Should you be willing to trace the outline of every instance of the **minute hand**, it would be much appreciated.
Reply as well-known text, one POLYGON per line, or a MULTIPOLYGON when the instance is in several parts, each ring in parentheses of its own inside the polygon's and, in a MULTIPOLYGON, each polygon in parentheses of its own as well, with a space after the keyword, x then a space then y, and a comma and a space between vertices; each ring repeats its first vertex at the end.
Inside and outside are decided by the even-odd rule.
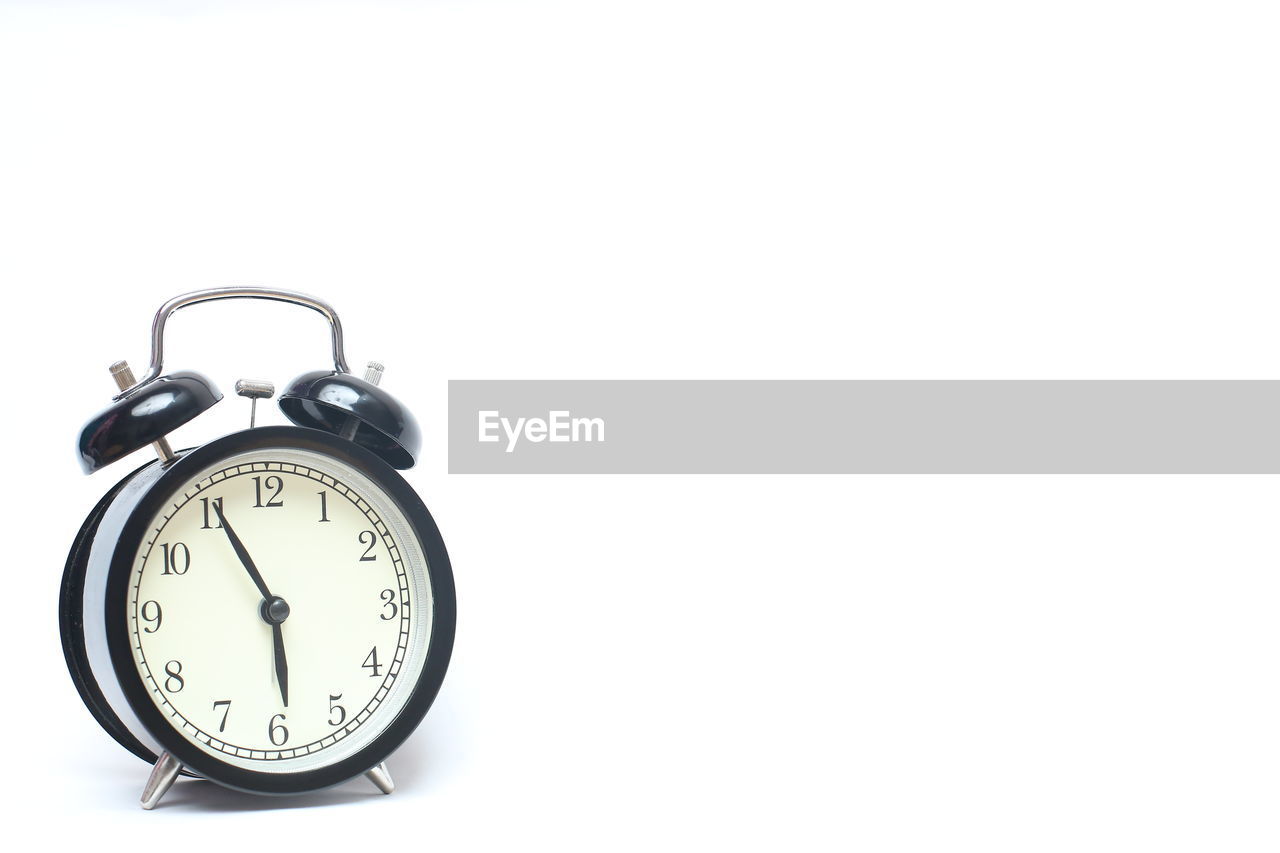
POLYGON ((260 592, 264 600, 270 601, 274 597, 270 591, 243 544, 226 519, 219 502, 211 502, 219 522, 226 534, 234 551, 260 592))

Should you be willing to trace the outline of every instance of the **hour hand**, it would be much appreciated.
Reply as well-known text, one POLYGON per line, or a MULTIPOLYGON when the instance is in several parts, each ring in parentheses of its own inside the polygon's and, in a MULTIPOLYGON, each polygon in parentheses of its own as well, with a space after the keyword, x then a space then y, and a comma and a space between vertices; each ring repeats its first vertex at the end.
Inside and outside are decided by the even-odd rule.
POLYGON ((281 623, 272 622, 275 669, 284 707, 288 708, 288 669, 283 640, 281 623))

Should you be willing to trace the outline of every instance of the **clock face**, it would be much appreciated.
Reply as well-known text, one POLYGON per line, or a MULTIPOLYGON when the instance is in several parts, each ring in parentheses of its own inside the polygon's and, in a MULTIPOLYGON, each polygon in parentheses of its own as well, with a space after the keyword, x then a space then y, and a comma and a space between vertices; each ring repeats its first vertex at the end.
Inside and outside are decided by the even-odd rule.
POLYGON ((193 746, 226 764, 265 773, 311 771, 353 755, 388 728, 409 700, 427 656, 433 610, 432 589, 421 543, 397 503, 369 478, 345 462, 323 454, 283 447, 244 452, 210 465, 187 480, 152 519, 134 557, 128 584, 127 629, 138 677, 164 719, 193 746))

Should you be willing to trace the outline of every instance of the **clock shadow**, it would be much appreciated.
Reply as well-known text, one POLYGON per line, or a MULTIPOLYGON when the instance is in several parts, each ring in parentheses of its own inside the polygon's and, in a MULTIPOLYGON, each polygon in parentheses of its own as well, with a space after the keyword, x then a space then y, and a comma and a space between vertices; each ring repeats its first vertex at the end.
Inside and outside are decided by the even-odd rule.
MULTIPOLYGON (((183 777, 177 781, 157 806, 156 810, 183 809, 199 812, 222 813, 329 807, 365 802, 385 797, 370 781, 360 776, 328 789, 301 794, 277 796, 248 793, 227 788, 211 782, 183 777)), ((389 795, 394 798, 403 796, 411 791, 417 794, 429 789, 438 773, 432 773, 430 738, 420 735, 405 744, 388 759, 388 766, 398 790, 389 795)))
POLYGON ((298 795, 268 796, 237 791, 203 780, 182 779, 167 793, 156 809, 180 809, 216 813, 282 810, 342 805, 383 796, 365 780, 352 780, 335 788, 298 795), (368 792, 357 790, 361 781, 370 787, 368 792))

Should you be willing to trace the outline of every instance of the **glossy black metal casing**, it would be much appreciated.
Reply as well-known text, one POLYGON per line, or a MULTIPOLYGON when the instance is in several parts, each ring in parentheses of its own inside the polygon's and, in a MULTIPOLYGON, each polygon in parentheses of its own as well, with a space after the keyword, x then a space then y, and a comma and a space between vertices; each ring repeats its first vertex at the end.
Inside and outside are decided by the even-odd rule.
POLYGON ((128 705, 147 732, 190 772, 232 788, 259 793, 276 794, 300 793, 331 786, 358 775, 386 759, 410 734, 426 714, 440 688, 451 657, 456 623, 456 605, 452 569, 442 538, 427 508, 406 481, 372 452, 323 431, 289 426, 268 426, 237 432, 180 454, 139 498, 117 536, 111 536, 104 613, 111 673, 92 671, 86 655, 82 603, 85 590, 85 566, 101 519, 135 471, 95 507, 72 548, 63 581, 61 610, 64 651, 71 674, 87 706, 102 726, 121 744, 146 761, 156 757, 133 736, 110 708, 96 682, 109 676, 118 684, 128 705), (352 756, 313 770, 294 772, 263 772, 230 765, 198 749, 173 727, 171 720, 155 705, 136 669, 126 616, 130 573, 155 512, 172 501, 173 492, 199 470, 240 452, 276 447, 302 450, 339 460, 358 469, 399 506, 423 551, 433 603, 432 626, 423 667, 408 699, 394 720, 372 741, 352 756))
MULTIPOLYGON (((122 746, 148 763, 154 763, 157 757, 133 735, 112 709, 93 675, 85 645, 83 604, 85 572, 91 546, 103 516, 122 489, 142 468, 138 468, 118 482, 96 505, 77 534, 65 565, 59 600, 60 630, 65 659, 73 681, 85 704, 99 724, 122 746)), ((142 467, 157 464, 156 460, 150 460, 142 467)))

